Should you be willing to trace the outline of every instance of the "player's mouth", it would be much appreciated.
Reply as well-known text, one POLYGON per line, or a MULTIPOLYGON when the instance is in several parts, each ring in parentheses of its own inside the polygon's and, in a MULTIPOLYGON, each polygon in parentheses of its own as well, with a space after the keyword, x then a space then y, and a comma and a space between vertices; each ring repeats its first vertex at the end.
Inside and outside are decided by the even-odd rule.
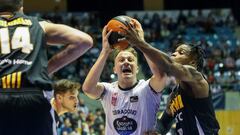
POLYGON ((132 69, 130 65, 125 66, 127 65, 123 65, 122 68, 121 68, 123 73, 128 73, 126 74, 132 73, 132 69))
POLYGON ((77 109, 77 104, 75 104, 74 107, 74 109, 77 109))

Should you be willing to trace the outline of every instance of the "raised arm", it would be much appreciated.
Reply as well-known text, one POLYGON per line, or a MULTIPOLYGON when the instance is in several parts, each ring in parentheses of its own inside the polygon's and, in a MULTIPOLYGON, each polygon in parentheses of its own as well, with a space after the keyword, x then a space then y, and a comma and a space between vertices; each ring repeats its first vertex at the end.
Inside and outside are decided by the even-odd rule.
POLYGON ((144 41, 135 46, 143 51, 155 64, 156 62, 157 67, 159 68, 164 72, 171 76, 175 76, 176 78, 176 79, 187 82, 197 82, 203 80, 203 77, 201 73, 196 70, 197 69, 189 65, 183 65, 176 62, 172 61, 170 57, 169 57, 163 52, 155 48, 154 48, 144 41))
POLYGON ((106 27, 107 26, 105 26, 102 33, 102 50, 97 60, 89 72, 83 84, 83 88, 82 86, 83 91, 87 96, 91 98, 96 99, 100 97, 104 90, 104 86, 98 83, 103 70, 105 64, 108 57, 112 50, 109 45, 108 40, 107 40, 111 32, 110 30, 107 34, 106 27))
POLYGON ((144 54, 145 57, 150 68, 153 75, 152 76, 150 79, 150 85, 153 89, 153 90, 157 92, 161 92, 164 88, 166 84, 167 76, 167 75, 158 68, 157 65, 152 62, 151 59, 148 58, 147 55, 144 54))
MULTIPOLYGON (((153 75, 152 76, 150 80, 150 86, 157 92, 161 92, 165 86, 167 77, 165 73, 159 68, 158 68, 157 64, 153 61, 152 62, 152 58, 148 57, 148 54, 145 54, 143 51, 144 57, 145 57, 150 68, 153 75)), ((138 37, 139 40, 144 41, 145 41, 144 38, 144 33, 141 25, 136 19, 132 19, 131 23, 136 29, 135 28, 136 32, 137 35, 135 36, 138 37)), ((131 45, 131 40, 129 40, 130 42, 131 45)))
POLYGON ((41 21, 40 24, 45 32, 47 41, 49 45, 66 45, 66 47, 61 51, 52 57, 49 61, 48 66, 48 70, 49 74, 52 74, 57 71, 63 67, 67 65, 81 56, 89 49, 93 46, 93 41, 91 37, 88 34, 74 28, 67 26, 68 25, 50 23, 45 21, 41 21))
MULTIPOLYGON (((189 64, 191 63, 187 63, 190 65, 185 65, 178 63, 174 61, 166 54, 160 50, 157 49, 153 47, 149 44, 140 38, 140 37, 137 31, 132 25, 128 24, 129 25, 129 29, 121 28, 124 29, 126 33, 124 34, 125 33, 122 34, 131 45, 136 47, 144 53, 157 67, 161 71, 165 72, 168 76, 173 76, 182 83, 186 83, 191 87, 186 89, 193 91, 194 97, 200 98, 207 97, 209 94, 209 86, 207 82, 204 78, 202 74, 194 67, 189 64)), ((191 62, 193 61, 188 61, 191 62)))
POLYGON ((171 59, 168 55, 161 51, 153 47, 148 43, 144 41, 144 40, 139 33, 138 29, 134 28, 129 22, 128 24, 129 29, 121 28, 124 29, 126 33, 122 33, 125 37, 126 39, 131 45, 136 47, 146 55, 151 61, 151 62, 155 64, 159 70, 160 71, 167 73, 169 75, 175 76, 178 79, 182 81, 198 81, 203 79, 203 78, 200 72, 197 71, 194 67, 185 65, 179 64, 171 60, 171 59))

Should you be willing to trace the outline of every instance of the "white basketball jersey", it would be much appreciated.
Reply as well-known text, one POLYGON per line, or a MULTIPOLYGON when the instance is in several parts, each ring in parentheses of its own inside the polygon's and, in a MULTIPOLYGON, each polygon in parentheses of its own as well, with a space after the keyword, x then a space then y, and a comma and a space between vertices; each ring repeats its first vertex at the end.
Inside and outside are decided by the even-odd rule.
POLYGON ((151 131, 155 129, 156 119, 156 114, 158 110, 160 102, 160 98, 161 94, 156 92, 151 89, 149 82, 150 81, 140 80, 137 85, 133 88, 128 90, 121 90, 118 86, 118 82, 108 83, 101 83, 105 86, 104 95, 101 100, 106 116, 106 126, 105 135, 142 135, 147 131, 151 131))

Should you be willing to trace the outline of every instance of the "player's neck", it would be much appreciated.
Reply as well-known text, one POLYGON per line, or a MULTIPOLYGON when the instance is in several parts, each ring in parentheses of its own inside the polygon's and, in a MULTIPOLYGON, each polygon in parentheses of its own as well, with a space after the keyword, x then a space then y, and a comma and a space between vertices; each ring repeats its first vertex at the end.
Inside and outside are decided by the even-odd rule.
POLYGON ((138 83, 137 79, 135 79, 131 81, 128 80, 127 82, 126 80, 118 81, 118 85, 121 90, 129 90, 136 86, 137 82, 138 83))

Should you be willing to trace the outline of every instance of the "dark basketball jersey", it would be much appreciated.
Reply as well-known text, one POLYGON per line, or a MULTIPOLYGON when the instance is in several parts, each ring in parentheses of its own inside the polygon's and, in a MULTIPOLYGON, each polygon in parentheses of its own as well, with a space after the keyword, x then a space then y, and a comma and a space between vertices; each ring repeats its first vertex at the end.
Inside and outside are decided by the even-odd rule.
POLYGON ((216 119, 212 101, 211 96, 211 92, 210 92, 208 97, 204 98, 196 99, 190 97, 184 93, 182 88, 181 87, 177 87, 174 91, 174 95, 171 103, 170 108, 174 113, 176 124, 176 131, 178 135, 217 135, 220 127, 216 119))
POLYGON ((48 60, 45 45, 46 47, 45 35, 44 37, 44 32, 38 21, 38 18, 34 17, 27 16, 21 13, 17 13, 10 18, 6 18, 0 17, 0 80, 0 89, 11 88, 28 88, 37 87, 46 90, 51 90, 51 81, 48 75, 47 70, 48 60))

